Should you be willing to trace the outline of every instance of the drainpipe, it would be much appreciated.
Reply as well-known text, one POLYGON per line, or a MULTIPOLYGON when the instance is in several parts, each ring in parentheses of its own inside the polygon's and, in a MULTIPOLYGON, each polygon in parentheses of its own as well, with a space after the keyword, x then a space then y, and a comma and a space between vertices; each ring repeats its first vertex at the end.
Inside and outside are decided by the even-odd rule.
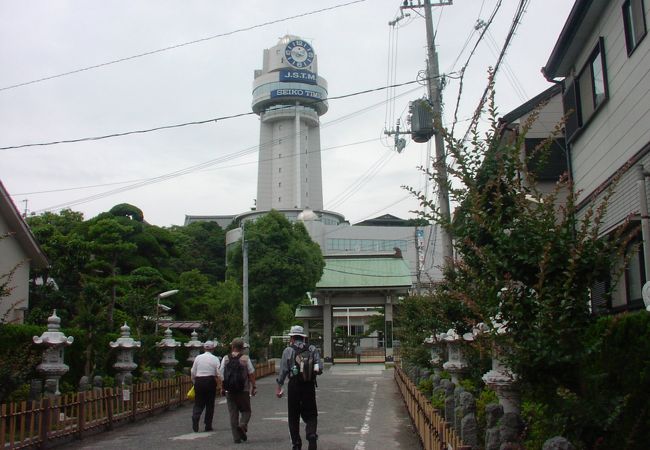
POLYGON ((650 176, 650 173, 645 171, 643 165, 640 164, 636 166, 637 174, 637 182, 639 194, 639 199, 641 222, 643 244, 644 266, 645 278, 646 282, 650 281, 650 219, 648 215, 647 195, 645 178, 650 176))

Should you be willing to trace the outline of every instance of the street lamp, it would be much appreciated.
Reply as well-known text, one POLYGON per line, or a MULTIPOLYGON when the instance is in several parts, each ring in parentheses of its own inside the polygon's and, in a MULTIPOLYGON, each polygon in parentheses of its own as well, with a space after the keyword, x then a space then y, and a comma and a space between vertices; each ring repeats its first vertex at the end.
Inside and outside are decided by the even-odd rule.
POLYGON ((156 298, 157 298, 156 308, 155 321, 155 333, 157 336, 158 327, 159 311, 161 307, 162 306, 168 311, 170 308, 165 305, 160 305, 160 301, 162 298, 166 298, 176 294, 180 291, 176 290, 170 290, 158 294, 156 298))

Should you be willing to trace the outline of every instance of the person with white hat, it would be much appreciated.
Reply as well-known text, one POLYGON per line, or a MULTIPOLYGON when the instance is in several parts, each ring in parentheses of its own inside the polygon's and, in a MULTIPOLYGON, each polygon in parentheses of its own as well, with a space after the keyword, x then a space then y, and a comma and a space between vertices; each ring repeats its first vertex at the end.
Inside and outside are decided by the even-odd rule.
POLYGON ((213 431, 212 423, 214 412, 214 405, 216 396, 217 378, 219 375, 220 365, 219 358, 213 355, 215 343, 208 340, 203 345, 204 353, 195 357, 191 371, 191 378, 194 385, 195 393, 195 399, 192 414, 192 427, 195 432, 199 432, 199 421, 204 408, 205 410, 204 422, 205 424, 205 431, 213 431))
POLYGON ((291 327, 289 334, 290 339, 289 346, 283 351, 277 383, 276 396, 280 399, 283 395, 283 387, 285 379, 289 377, 287 393, 288 405, 288 423, 292 445, 292 450, 301 450, 302 444, 300 433, 300 417, 305 423, 305 432, 309 450, 317 450, 317 409, 315 388, 316 384, 315 375, 322 373, 320 355, 316 347, 307 343, 307 337, 302 326, 295 325, 291 327))

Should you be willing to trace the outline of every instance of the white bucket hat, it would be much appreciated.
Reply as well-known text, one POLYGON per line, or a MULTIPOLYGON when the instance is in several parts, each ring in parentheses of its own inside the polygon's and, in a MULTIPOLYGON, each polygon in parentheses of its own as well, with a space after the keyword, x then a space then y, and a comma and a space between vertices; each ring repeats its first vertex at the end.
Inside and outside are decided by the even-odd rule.
POLYGON ((208 350, 212 350, 215 348, 215 344, 213 341, 207 340, 203 345, 204 349, 208 350))
POLYGON ((289 336, 298 336, 307 337, 302 326, 296 325, 295 325, 291 327, 289 334, 289 336))

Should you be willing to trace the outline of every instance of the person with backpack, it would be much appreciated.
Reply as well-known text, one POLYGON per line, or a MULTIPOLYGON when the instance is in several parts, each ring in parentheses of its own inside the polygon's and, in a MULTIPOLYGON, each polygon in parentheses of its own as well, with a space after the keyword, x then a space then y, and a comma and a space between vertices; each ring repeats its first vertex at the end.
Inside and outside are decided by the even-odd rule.
POLYGON ((282 356, 277 382, 276 395, 279 399, 284 395, 283 387, 285 379, 289 377, 287 392, 288 406, 288 423, 292 446, 292 450, 301 450, 302 444, 300 433, 300 417, 305 423, 305 432, 309 450, 317 450, 317 409, 315 387, 316 389, 316 375, 322 374, 322 367, 319 353, 316 347, 308 344, 306 334, 301 326, 296 325, 291 327, 289 334, 290 339, 289 346, 284 349, 282 356))
POLYGON ((222 389, 221 393, 226 396, 232 434, 235 443, 240 443, 247 440, 248 425, 251 415, 251 405, 250 396, 256 396, 256 388, 255 371, 249 356, 244 353, 245 343, 241 338, 236 338, 231 343, 231 352, 222 359, 221 366, 222 389))
POLYGON ((192 414, 192 427, 194 432, 199 432, 199 421, 204 408, 205 410, 204 422, 205 424, 205 432, 213 430, 212 425, 217 384, 217 378, 219 374, 220 364, 219 358, 213 355, 215 346, 214 342, 209 340, 202 344, 205 352, 195 357, 191 370, 191 378, 195 391, 195 396, 192 414))

